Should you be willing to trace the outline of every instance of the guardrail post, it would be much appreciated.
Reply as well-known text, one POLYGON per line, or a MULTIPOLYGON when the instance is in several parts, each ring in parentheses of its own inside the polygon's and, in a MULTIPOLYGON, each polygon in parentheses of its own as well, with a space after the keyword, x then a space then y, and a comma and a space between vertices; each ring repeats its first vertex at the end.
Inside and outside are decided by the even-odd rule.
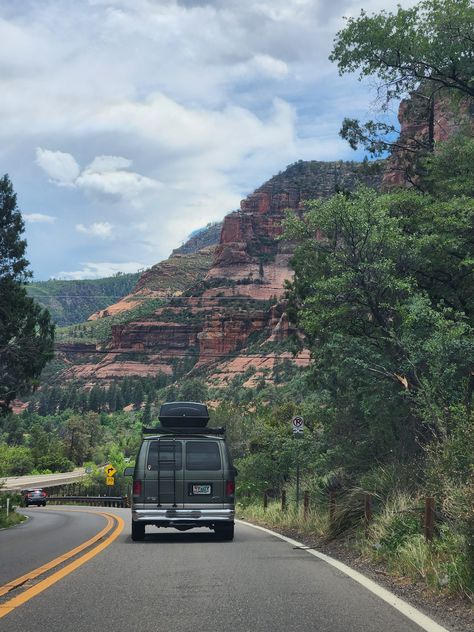
POLYGON ((303 498, 304 520, 308 520, 309 510, 309 493, 308 491, 304 491, 303 498))
POLYGON ((287 504, 286 499, 286 490, 283 489, 281 493, 281 509, 283 513, 284 511, 285 513, 287 504))
POLYGON ((427 497, 425 500, 424 523, 424 536, 427 542, 433 540, 434 530, 435 506, 435 501, 433 497, 427 497))
POLYGON ((264 491, 263 496, 263 508, 264 512, 266 512, 268 505, 268 496, 267 491, 264 491))

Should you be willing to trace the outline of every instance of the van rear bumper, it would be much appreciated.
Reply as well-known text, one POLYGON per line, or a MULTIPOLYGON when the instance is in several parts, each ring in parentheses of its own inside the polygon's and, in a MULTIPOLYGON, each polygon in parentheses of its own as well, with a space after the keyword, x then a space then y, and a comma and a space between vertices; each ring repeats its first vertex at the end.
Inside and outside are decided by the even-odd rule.
POLYGON ((233 523, 235 516, 235 508, 201 508, 197 509, 188 508, 184 509, 174 508, 134 508, 132 510, 132 521, 148 524, 154 524, 158 526, 172 526, 176 524, 181 525, 186 524, 200 526, 209 526, 218 523, 233 523))

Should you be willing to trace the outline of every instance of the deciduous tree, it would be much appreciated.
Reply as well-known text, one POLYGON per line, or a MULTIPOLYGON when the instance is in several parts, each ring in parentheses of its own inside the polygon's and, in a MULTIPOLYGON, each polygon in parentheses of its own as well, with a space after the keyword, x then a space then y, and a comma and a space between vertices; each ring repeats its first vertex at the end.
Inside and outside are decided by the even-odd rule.
MULTIPOLYGON (((472 99, 474 95, 474 8, 469 0, 423 0, 413 7, 406 9, 399 6, 396 13, 382 12, 370 16, 364 11, 356 18, 348 18, 346 26, 337 33, 330 59, 337 62, 340 74, 359 72, 360 79, 370 77, 377 79, 377 96, 382 111, 386 111, 392 102, 416 91, 418 106, 425 108, 425 119, 428 123, 429 133, 426 139, 417 138, 403 147, 417 153, 421 149, 430 149, 433 143, 434 107, 435 97, 440 93, 456 95, 460 98, 472 99)), ((387 149, 400 147, 401 141, 396 139, 394 126, 389 123, 373 121, 362 124, 357 120, 346 118, 343 123, 341 134, 355 150, 360 144, 373 154, 378 155, 387 149)))

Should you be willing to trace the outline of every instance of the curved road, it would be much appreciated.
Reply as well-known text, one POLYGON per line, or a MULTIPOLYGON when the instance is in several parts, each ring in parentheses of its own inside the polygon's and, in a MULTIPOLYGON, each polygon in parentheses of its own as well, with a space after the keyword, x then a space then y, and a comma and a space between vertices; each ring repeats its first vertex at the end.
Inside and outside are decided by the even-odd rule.
POLYGON ((24 509, 20 512, 28 516, 28 520, 10 529, 0 530, 0 586, 42 565, 74 548, 93 536, 105 526, 105 517, 93 513, 73 511, 65 509, 33 508, 24 509))
MULTIPOLYGON (((130 510, 103 509, 125 518, 126 527, 117 539, 97 556, 0 620, 1 632, 22 632, 32 630, 40 632, 109 632, 309 632, 420 632, 421 628, 337 569, 267 533, 239 524, 234 542, 218 542, 210 531, 180 532, 148 528, 145 542, 133 544, 129 535, 130 510)), ((46 508, 36 511, 29 530, 21 528, 0 532, 0 554, 3 563, 5 551, 31 536, 35 542, 35 527, 45 543, 49 514, 59 510, 46 508)), ((82 536, 85 541, 92 530, 102 528, 104 519, 80 512, 73 517, 81 526, 90 521, 82 536)), ((67 537, 75 528, 70 523, 58 528, 52 526, 50 539, 60 547, 65 543, 57 534, 67 537)))

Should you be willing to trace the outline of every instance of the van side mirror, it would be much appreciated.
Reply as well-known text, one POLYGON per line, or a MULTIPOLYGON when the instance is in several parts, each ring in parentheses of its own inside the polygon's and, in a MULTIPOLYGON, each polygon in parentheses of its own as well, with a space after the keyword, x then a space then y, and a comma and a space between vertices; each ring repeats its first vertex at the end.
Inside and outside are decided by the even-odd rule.
POLYGON ((126 476, 133 476, 134 474, 134 467, 126 467, 124 470, 123 475, 126 476))
POLYGON ((237 476, 239 473, 238 469, 235 467, 233 468, 234 472, 234 476, 237 476))

